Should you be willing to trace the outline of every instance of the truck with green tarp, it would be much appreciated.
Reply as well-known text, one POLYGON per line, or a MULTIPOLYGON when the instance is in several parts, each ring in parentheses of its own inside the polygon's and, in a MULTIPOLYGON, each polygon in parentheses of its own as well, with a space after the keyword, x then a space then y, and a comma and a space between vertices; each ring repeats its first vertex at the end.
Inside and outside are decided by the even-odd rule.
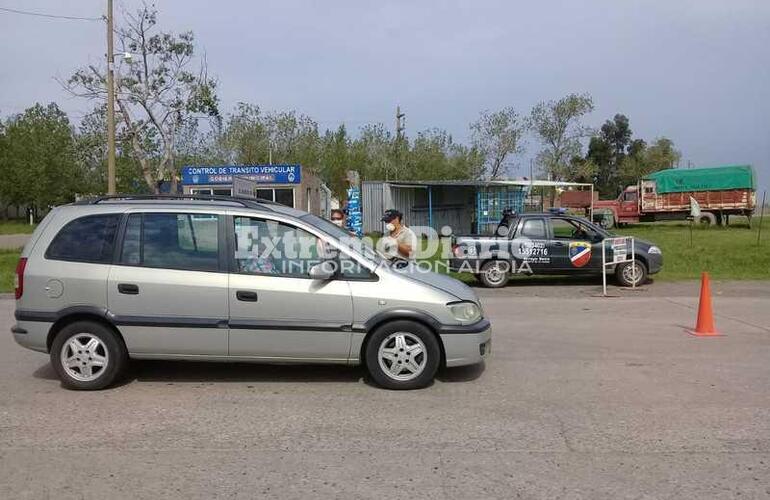
POLYGON ((717 167, 685 169, 668 169, 652 173, 641 179, 638 184, 626 187, 617 199, 613 200, 598 201, 594 203, 594 218, 606 227, 631 223, 667 220, 684 220, 692 217, 705 224, 729 224, 729 218, 734 215, 745 216, 750 220, 756 205, 756 178, 753 168, 749 165, 731 165, 717 167))

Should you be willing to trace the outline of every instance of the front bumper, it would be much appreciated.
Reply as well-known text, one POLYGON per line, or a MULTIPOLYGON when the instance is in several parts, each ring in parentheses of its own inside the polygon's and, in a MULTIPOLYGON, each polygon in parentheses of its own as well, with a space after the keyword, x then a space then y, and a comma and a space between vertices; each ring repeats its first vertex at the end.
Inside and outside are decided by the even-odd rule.
POLYGON ((490 354, 491 346, 491 339, 492 329, 487 322, 487 328, 479 332, 473 333, 444 333, 440 334, 441 339, 444 346, 446 362, 446 367, 451 367, 469 365, 480 363, 490 354))
POLYGON ((647 254, 648 274, 656 274, 662 270, 663 262, 663 258, 662 254, 647 254))

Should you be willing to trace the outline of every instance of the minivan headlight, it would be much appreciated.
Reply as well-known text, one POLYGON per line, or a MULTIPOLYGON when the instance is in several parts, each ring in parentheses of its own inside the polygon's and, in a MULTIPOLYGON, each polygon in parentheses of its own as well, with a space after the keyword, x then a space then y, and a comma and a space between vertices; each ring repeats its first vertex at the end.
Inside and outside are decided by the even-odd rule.
POLYGON ((453 317, 459 321, 466 323, 469 323, 477 321, 482 318, 481 311, 478 305, 472 302, 461 302, 457 303, 452 303, 447 305, 453 317))

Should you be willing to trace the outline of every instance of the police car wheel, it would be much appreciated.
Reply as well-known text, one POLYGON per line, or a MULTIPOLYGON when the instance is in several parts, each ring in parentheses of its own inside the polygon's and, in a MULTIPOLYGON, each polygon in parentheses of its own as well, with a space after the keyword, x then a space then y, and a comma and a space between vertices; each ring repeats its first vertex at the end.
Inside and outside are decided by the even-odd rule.
POLYGON ((489 261, 484 264, 481 269, 481 274, 479 275, 479 279, 483 286, 490 288, 497 288, 505 286, 509 276, 507 263, 503 261, 489 261))
POLYGON ((647 278, 647 269, 644 263, 638 260, 633 262, 636 269, 632 268, 632 262, 626 262, 617 266, 615 273, 619 284, 625 287, 638 286, 646 282, 647 278), (634 275, 636 279, 634 280, 634 275))

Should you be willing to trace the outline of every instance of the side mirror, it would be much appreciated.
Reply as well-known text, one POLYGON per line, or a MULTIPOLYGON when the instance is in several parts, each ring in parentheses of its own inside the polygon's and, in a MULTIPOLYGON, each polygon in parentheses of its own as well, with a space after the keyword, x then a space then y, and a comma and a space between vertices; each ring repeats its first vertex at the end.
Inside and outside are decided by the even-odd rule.
POLYGON ((504 237, 508 235, 509 231, 509 227, 504 225, 500 225, 497 227, 496 234, 497 236, 504 237))
POLYGON ((309 278, 317 280, 330 280, 335 276, 336 272, 336 265, 335 261, 327 260, 314 265, 310 267, 309 272, 309 278))

